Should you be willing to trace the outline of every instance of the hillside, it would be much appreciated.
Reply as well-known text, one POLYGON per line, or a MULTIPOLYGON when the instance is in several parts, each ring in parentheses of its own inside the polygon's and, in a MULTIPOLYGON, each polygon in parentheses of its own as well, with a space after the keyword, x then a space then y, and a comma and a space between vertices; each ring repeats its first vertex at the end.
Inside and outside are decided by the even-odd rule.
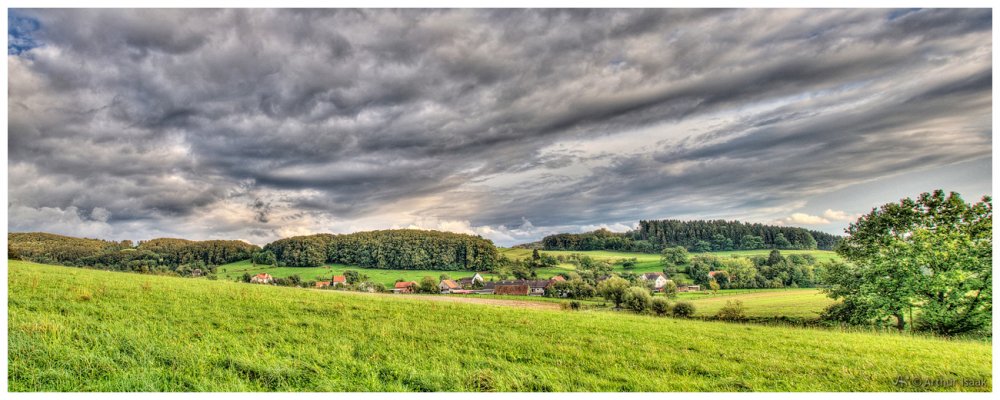
POLYGON ((906 336, 704 322, 604 312, 576 312, 437 302, 380 295, 344 293, 79 269, 12 261, 9 265, 8 384, 11 391, 642 391, 864 391, 991 390, 991 347, 987 343, 906 336), (914 377, 959 383, 924 387, 898 378, 914 377), (986 386, 962 385, 966 381, 984 381, 986 386))
POLYGON ((697 220, 690 221, 670 220, 641 220, 637 229, 624 232, 613 232, 603 229, 582 233, 563 233, 547 236, 538 242, 523 244, 515 247, 530 249, 535 248, 549 250, 603 250, 648 253, 657 253, 668 247, 681 246, 692 252, 724 251, 770 249, 791 250, 832 250, 840 237, 823 232, 795 227, 768 225, 735 221, 715 220, 711 221, 697 220))

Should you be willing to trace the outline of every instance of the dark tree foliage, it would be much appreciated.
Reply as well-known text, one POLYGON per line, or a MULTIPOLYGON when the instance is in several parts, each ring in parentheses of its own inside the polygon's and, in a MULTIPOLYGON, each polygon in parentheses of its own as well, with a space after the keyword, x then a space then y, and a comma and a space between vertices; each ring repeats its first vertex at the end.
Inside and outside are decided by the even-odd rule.
POLYGON ((155 239, 140 243, 134 248, 131 241, 118 242, 93 239, 78 238, 44 233, 9 233, 8 238, 8 247, 22 259, 35 262, 97 268, 102 269, 144 272, 156 272, 177 271, 182 265, 188 267, 195 265, 214 266, 247 259, 250 255, 259 250, 257 246, 241 241, 212 240, 208 241, 192 241, 180 239, 155 239))
POLYGON ((480 271, 491 270, 498 265, 499 254, 492 242, 481 237, 447 232, 401 229, 364 232, 340 235, 322 234, 281 239, 265 246, 264 250, 272 252, 283 266, 312 267, 321 265, 325 262, 355 265, 366 268, 421 270, 429 269, 444 270, 473 270, 480 271))
POLYGON ((748 250, 764 248, 797 249, 813 249, 832 250, 840 237, 822 232, 793 227, 785 227, 720 220, 702 221, 660 220, 656 221, 641 221, 638 229, 622 233, 617 233, 602 229, 591 232, 576 234, 565 233, 547 236, 540 241, 544 250, 604 250, 655 253, 667 247, 680 246, 694 252, 733 250, 748 250))

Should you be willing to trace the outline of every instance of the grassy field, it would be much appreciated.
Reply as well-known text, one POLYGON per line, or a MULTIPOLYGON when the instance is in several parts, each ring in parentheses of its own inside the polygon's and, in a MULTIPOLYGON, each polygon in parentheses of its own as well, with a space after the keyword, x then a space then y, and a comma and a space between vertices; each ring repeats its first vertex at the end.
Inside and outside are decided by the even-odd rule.
POLYGON ((678 300, 690 301, 696 308, 695 316, 711 316, 716 314, 729 300, 739 300, 743 302, 748 317, 776 317, 781 316, 801 318, 817 318, 824 308, 835 302, 817 289, 754 289, 752 290, 722 290, 718 294, 714 294, 710 291, 678 293, 678 300))
MULTIPOLYGON (((311 268, 297 267, 277 267, 262 265, 255 266, 248 260, 223 265, 218 268, 219 277, 226 280, 234 280, 240 277, 245 273, 255 274, 263 272, 276 277, 286 277, 297 274, 304 280, 329 280, 334 275, 342 275, 345 270, 354 270, 368 276, 374 282, 380 282, 390 288, 399 279, 410 281, 420 281, 423 277, 428 276, 438 279, 440 275, 446 274, 453 279, 473 276, 475 272, 469 271, 423 270, 400 270, 370 269, 340 264, 329 264, 324 266, 311 268)), ((536 271, 540 278, 546 279, 567 270, 564 266, 554 268, 543 268, 536 271)), ((480 272, 484 279, 499 279, 494 273, 480 272)))
POLYGON ((576 312, 405 299, 388 295, 347 293, 90 270, 10 261, 8 273, 8 384, 11 391, 649 391, 991 391, 991 346, 987 343, 897 335, 695 321, 606 312, 576 312), (914 380, 932 382, 927 387, 914 380))
MULTIPOLYGON (((276 277, 286 277, 297 274, 304 280, 329 280, 332 275, 342 275, 344 270, 353 269, 369 276, 374 282, 379 282, 391 287, 398 279, 418 281, 425 276, 431 276, 437 279, 441 274, 446 274, 455 279, 472 276, 474 272, 466 271, 422 270, 394 270, 370 269, 340 264, 329 264, 324 266, 311 268, 291 267, 253 266, 249 260, 219 266, 218 273, 223 279, 234 280, 246 273, 254 274, 264 272, 276 277)), ((631 253, 604 251, 541 251, 544 253, 568 256, 574 253, 584 254, 597 259, 615 262, 624 258, 637 258, 637 265, 629 271, 639 273, 663 271, 657 254, 631 253)), ((563 263, 556 267, 540 269, 536 271, 540 279, 546 279, 563 272, 575 270, 575 265, 563 263)), ((821 251, 785 250, 781 254, 813 254, 819 261, 837 258, 836 253, 821 251)), ((767 255, 770 250, 754 250, 752 251, 718 252, 709 254, 720 256, 738 256, 767 255)), ((532 250, 523 249, 501 248, 500 253, 512 258, 523 258, 531 256, 532 250)), ((492 273, 479 272, 486 279, 500 279, 492 273)), ((626 271, 620 264, 613 269, 620 273, 626 271)), ((678 274, 678 278, 684 281, 690 280, 683 274, 678 274)))

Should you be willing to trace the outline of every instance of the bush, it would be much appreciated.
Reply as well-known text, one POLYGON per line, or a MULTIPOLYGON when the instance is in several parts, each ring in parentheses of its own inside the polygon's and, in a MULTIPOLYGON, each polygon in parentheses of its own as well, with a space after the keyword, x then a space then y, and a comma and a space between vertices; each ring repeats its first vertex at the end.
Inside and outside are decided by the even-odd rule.
POLYGON ((651 309, 655 314, 659 316, 663 316, 668 314, 670 310, 670 306, 669 301, 665 298, 661 297, 657 297, 652 299, 651 305, 651 309))
POLYGON ((573 300, 575 301, 571 301, 568 303, 570 309, 575 311, 581 309, 581 303, 578 301, 573 300))
POLYGON ((746 318, 744 306, 742 300, 729 300, 724 307, 721 308, 716 315, 717 318, 723 320, 742 320, 746 318))
POLYGON ((676 283, 672 280, 668 280, 662 289, 665 296, 669 298, 676 298, 678 292, 678 288, 676 283))
POLYGON ((695 312, 695 307, 692 303, 683 301, 675 304, 672 310, 673 316, 677 317, 681 317, 685 318, 693 316, 695 312))
POLYGON ((636 312, 641 313, 649 308, 652 300, 649 290, 643 287, 629 287, 626 291, 623 297, 623 303, 624 307, 636 312))

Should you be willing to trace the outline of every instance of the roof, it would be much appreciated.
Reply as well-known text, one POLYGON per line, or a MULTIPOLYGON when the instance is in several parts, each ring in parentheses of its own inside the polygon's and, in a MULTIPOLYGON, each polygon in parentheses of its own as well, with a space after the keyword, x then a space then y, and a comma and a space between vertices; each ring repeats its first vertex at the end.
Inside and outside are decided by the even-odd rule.
POLYGON ((394 287, 398 289, 399 288, 405 288, 416 285, 416 282, 410 281, 408 282, 396 282, 394 287))
POLYGON ((552 282, 549 280, 505 280, 503 281, 493 281, 485 283, 484 288, 489 289, 493 289, 497 287, 504 286, 527 286, 531 288, 544 288, 552 282))
POLYGON ((558 275, 551 277, 550 281, 566 281, 564 280, 566 279, 559 275, 558 275))
POLYGON ((265 273, 260 273, 254 276, 261 279, 271 278, 271 276, 269 274, 265 273))
POLYGON ((317 281, 315 284, 316 287, 321 287, 328 286, 332 283, 329 281, 317 281))
POLYGON ((460 284, 459 286, 455 281, 448 279, 446 279, 441 281, 441 283, 450 289, 453 289, 460 288, 460 284))
POLYGON ((713 277, 717 274, 725 272, 726 271, 710 271, 708 274, 708 276, 713 277))
POLYGON ((344 276, 333 276, 332 282, 337 283, 346 283, 346 277, 344 276))

